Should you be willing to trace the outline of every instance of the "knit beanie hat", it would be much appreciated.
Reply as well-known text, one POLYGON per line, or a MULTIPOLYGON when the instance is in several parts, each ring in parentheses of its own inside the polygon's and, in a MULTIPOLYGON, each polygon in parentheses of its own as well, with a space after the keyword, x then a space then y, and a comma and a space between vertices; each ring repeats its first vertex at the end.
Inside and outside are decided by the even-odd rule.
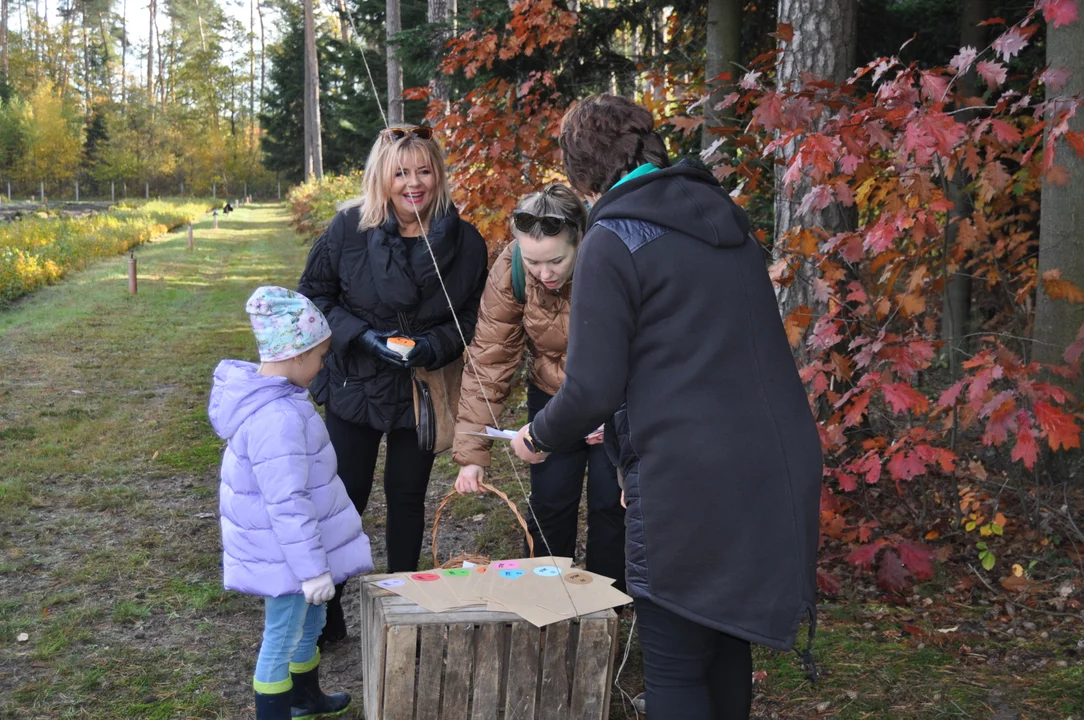
POLYGON ((309 299, 293 291, 278 286, 264 286, 256 289, 246 303, 246 310, 249 314, 255 335, 261 361, 274 362, 290 359, 318 345, 331 336, 331 330, 323 314, 309 299))

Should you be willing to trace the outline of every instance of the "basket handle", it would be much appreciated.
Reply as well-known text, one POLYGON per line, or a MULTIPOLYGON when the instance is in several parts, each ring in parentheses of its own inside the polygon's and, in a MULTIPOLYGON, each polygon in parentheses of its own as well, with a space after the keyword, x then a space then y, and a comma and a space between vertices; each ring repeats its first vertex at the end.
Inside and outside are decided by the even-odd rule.
MULTIPOLYGON (((485 483, 479 483, 481 487, 501 498, 508 505, 524 532, 529 550, 529 556, 534 558, 534 542, 525 520, 514 502, 501 490, 485 483)), ((445 507, 452 498, 461 494, 454 489, 443 498, 436 510, 433 523, 432 536, 432 547, 434 567, 440 567, 437 540, 440 518, 445 507)))

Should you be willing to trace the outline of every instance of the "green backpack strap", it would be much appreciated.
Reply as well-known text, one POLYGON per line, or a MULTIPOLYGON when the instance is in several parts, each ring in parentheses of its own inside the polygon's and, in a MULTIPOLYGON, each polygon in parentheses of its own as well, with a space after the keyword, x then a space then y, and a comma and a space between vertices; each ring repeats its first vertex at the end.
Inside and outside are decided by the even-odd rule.
POLYGON ((512 256, 512 286, 514 296, 518 303, 525 304, 526 298, 526 275, 518 242, 514 242, 512 256))

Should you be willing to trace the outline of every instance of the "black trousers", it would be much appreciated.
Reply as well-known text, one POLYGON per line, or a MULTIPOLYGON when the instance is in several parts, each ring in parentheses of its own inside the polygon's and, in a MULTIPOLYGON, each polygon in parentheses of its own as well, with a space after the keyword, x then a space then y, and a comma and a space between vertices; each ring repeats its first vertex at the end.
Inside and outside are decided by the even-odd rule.
POLYGON ((690 621, 648 600, 637 598, 634 603, 637 615, 637 630, 641 644, 646 692, 646 707, 651 720, 746 720, 750 717, 752 692, 752 657, 750 643, 690 621))
MULTIPOLYGON (((412 571, 417 570, 425 523, 425 498, 435 454, 419 450, 416 431, 411 428, 388 432, 384 480, 387 509, 385 531, 388 566, 388 572, 412 571)), ((337 454, 339 475, 353 504, 360 514, 364 515, 373 485, 380 442, 385 433, 363 425, 349 422, 328 412, 326 422, 332 444, 337 454)))
MULTIPOLYGON (((585 566, 588 570, 616 579, 615 588, 625 591, 625 563, 624 545, 625 529, 625 510, 620 503, 620 490, 615 469, 602 445, 589 445, 584 442, 572 450, 552 453, 544 463, 530 466, 531 488, 528 524, 534 543, 536 556, 546 554, 546 540, 553 555, 560 557, 575 557, 579 508, 586 472, 587 480, 587 536, 585 566)), ((528 385, 528 413, 531 420, 553 397, 534 386, 528 385)))
MULTIPOLYGON (((425 498, 435 454, 419 450, 416 430, 411 428, 391 431, 387 436, 384 481, 387 510, 385 532, 388 572, 417 571, 425 524, 425 498)), ((326 412, 326 422, 331 442, 337 454, 338 473, 358 513, 364 515, 372 489, 382 432, 367 426, 353 423, 326 412)), ((331 641, 345 636, 346 632, 341 596, 345 587, 345 582, 336 588, 336 596, 327 605, 327 619, 322 638, 331 641)))

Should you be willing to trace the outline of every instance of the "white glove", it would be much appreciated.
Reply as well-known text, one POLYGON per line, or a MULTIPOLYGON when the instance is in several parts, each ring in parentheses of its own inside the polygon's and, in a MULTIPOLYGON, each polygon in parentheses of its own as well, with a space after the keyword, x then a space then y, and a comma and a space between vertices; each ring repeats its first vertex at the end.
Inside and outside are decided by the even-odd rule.
POLYGON ((313 605, 323 605, 335 596, 335 588, 331 573, 328 572, 317 577, 302 582, 302 589, 306 602, 313 605))

